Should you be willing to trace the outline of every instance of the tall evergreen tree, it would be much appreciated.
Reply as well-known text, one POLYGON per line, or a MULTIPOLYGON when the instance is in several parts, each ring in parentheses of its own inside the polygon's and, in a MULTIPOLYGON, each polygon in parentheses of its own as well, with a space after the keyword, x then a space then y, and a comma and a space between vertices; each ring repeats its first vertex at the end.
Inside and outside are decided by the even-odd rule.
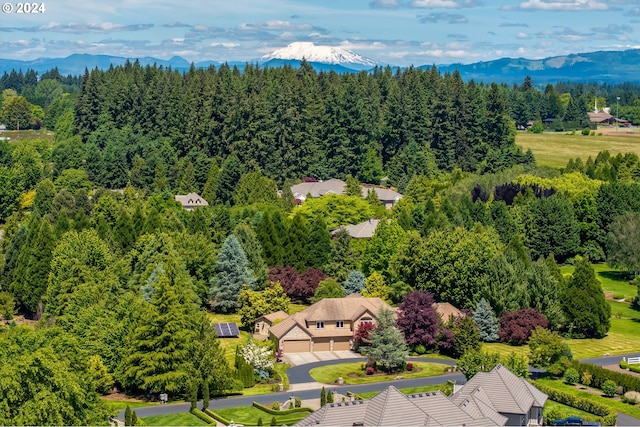
POLYGON ((586 260, 581 260, 575 265, 575 269, 567 284, 562 299, 562 303, 569 332, 575 335, 590 338, 600 338, 606 335, 610 327, 611 307, 607 304, 600 284, 590 263, 586 260))
POLYGON ((339 281, 345 281, 350 271, 354 270, 356 266, 357 255, 351 247, 351 237, 345 228, 340 228, 335 234, 333 239, 331 242, 331 248, 330 257, 326 269, 327 273, 334 277, 339 281))
POLYGON ((130 342, 130 352, 123 363, 125 384, 131 388, 153 392, 184 393, 194 370, 193 362, 193 343, 197 339, 196 326, 200 315, 198 301, 190 278, 185 268, 179 262, 179 256, 175 253, 171 253, 162 259, 163 269, 155 286, 156 290, 142 314, 141 321, 135 329, 130 342))
POLYGON ((493 342, 498 340, 498 336, 499 322, 495 314, 486 299, 482 298, 478 304, 475 311, 473 313, 473 318, 478 328, 481 340, 485 342, 493 342))
POLYGON ((361 271, 357 270, 352 270, 346 280, 342 285, 345 292, 345 295, 349 295, 353 293, 358 293, 365 288, 366 277, 361 271))
POLYGON ((257 288, 262 289, 267 283, 269 271, 266 263, 263 257, 263 248, 255 232, 252 227, 243 223, 239 223, 234 229, 233 233, 237 238, 245 253, 248 261, 248 266, 256 279, 256 284, 257 288))
POLYGON ((298 272, 302 272, 308 267, 306 254, 307 252, 306 247, 309 237, 309 223, 303 214, 296 214, 290 224, 288 230, 286 243, 285 264, 289 266, 294 266, 298 272))
POLYGON ((370 333, 369 338, 371 344, 368 348, 367 354, 386 371, 391 371, 398 370, 404 367, 408 353, 404 337, 401 331, 396 327, 393 312, 387 309, 380 309, 376 315, 377 321, 377 327, 370 333))
POLYGON ((238 297, 242 285, 246 285, 252 290, 255 285, 255 278, 252 272, 248 266, 248 260, 237 238, 233 235, 229 235, 220 250, 216 265, 216 273, 212 280, 212 285, 209 292, 213 307, 216 311, 224 313, 230 313, 235 312, 238 308, 238 297))
POLYGON ((227 158, 223 164, 218 181, 218 185, 216 189, 216 199, 221 203, 225 203, 234 204, 233 195, 242 175, 243 170, 242 165, 239 160, 235 155, 232 155, 227 158))
POLYGON ((306 250, 305 254, 306 258, 306 264, 314 268, 323 269, 327 264, 330 258, 331 252, 331 236, 324 221, 321 216, 315 216, 311 222, 306 244, 306 250))

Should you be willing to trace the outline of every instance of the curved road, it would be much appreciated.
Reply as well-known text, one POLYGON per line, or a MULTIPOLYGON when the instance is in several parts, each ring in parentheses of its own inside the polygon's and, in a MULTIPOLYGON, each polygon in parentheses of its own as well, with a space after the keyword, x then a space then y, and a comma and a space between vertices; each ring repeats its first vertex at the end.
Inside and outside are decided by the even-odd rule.
MULTIPOLYGON (((330 390, 339 390, 344 394, 348 391, 358 394, 366 392, 379 391, 384 389, 390 385, 400 388, 405 388, 439 384, 451 380, 462 384, 467 381, 459 371, 438 376, 397 380, 357 385, 344 385, 328 384, 324 386, 330 390)), ((254 401, 263 404, 268 405, 276 401, 282 402, 290 398, 293 393, 303 400, 319 398, 319 389, 310 389, 291 392, 284 392, 253 396, 240 396, 214 399, 210 401, 209 408, 213 409, 252 405, 254 401)), ((315 367, 359 361, 366 361, 365 357, 338 359, 326 361, 322 361, 299 365, 290 368, 287 373, 291 384, 300 384, 314 382, 309 374, 309 370, 315 367)), ((188 412, 190 408, 190 403, 172 404, 135 408, 136 414, 140 417, 188 412)), ((640 353, 621 355, 581 360, 581 362, 604 366, 618 363, 622 357, 639 357, 640 353)), ((455 360, 429 358, 409 357, 408 360, 455 365, 455 360)), ((623 415, 617 425, 640 425, 639 420, 623 415)), ((119 418, 124 419, 124 411, 120 412, 119 418)), ((197 408, 201 407, 200 401, 197 408)))

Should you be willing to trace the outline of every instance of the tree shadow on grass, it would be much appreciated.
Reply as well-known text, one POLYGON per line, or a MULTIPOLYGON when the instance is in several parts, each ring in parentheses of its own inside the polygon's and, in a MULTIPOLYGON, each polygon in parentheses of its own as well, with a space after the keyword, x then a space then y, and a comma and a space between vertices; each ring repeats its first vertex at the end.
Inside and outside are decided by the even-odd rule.
POLYGON ((601 271, 597 273, 605 278, 616 281, 622 281, 626 282, 632 279, 633 274, 627 271, 620 271, 608 270, 606 271, 601 271))

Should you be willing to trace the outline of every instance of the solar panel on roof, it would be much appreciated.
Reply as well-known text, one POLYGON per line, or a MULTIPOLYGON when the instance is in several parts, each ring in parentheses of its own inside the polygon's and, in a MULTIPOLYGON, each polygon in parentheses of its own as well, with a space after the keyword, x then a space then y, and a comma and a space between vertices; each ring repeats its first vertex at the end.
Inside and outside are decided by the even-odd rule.
POLYGON ((228 323, 217 323, 213 324, 213 328, 214 327, 219 338, 220 337, 238 337, 240 333, 239 332, 239 328, 235 322, 230 322, 228 323))

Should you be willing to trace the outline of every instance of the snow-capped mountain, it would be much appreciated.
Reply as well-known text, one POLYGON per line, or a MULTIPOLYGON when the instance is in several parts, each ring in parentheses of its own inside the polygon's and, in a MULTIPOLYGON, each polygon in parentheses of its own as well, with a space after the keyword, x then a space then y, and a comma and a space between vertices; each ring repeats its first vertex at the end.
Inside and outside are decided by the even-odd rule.
POLYGON ((286 47, 275 51, 261 58, 264 62, 275 59, 290 60, 302 60, 303 58, 308 62, 331 64, 352 65, 357 65, 371 67, 377 65, 377 62, 348 50, 339 47, 329 46, 320 46, 316 45, 312 42, 295 42, 290 44, 286 47))

